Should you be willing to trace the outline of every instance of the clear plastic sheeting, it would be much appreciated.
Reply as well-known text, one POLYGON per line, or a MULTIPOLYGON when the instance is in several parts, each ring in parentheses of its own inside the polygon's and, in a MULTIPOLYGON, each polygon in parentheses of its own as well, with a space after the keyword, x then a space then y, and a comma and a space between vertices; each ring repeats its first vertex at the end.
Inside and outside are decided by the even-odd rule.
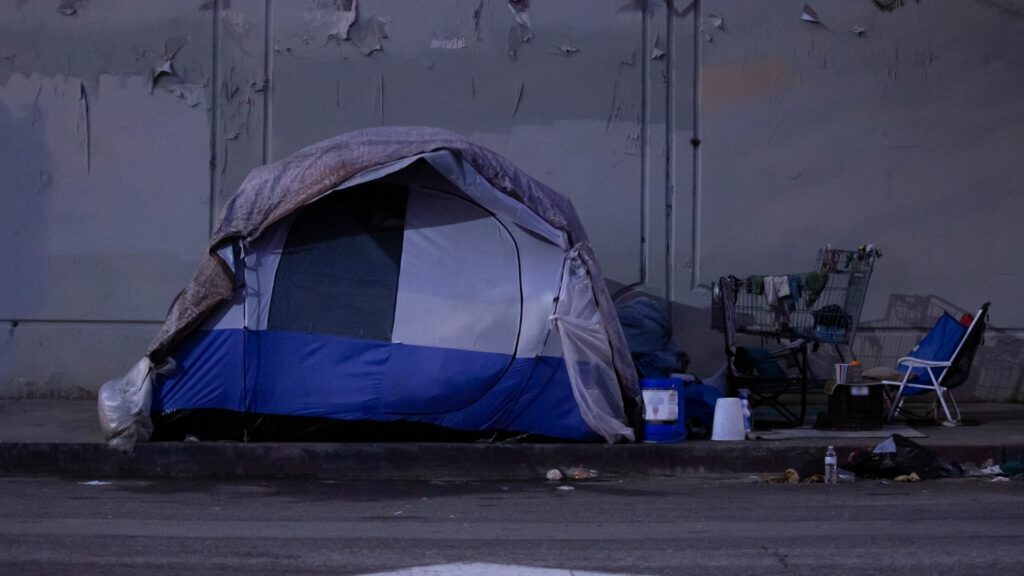
POLYGON ((572 389, 583 418, 592 429, 612 444, 621 439, 635 441, 633 429, 626 425, 619 383, 613 364, 612 352, 594 295, 591 279, 577 247, 567 255, 557 309, 551 319, 560 336, 565 361, 572 389))
POLYGON ((113 449, 125 452, 131 452, 136 442, 148 440, 153 431, 150 413, 154 372, 152 363, 148 357, 143 357, 125 376, 107 382, 100 388, 98 396, 98 409, 101 428, 108 445, 113 449))

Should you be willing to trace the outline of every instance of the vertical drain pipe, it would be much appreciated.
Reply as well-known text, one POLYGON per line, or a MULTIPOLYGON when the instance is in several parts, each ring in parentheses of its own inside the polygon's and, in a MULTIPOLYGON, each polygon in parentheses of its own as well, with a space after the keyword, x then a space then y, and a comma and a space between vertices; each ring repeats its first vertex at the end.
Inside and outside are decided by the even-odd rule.
POLYGON ((664 298, 666 309, 666 316, 671 324, 672 314, 675 279, 674 266, 674 242, 675 162, 675 117, 674 108, 675 85, 674 54, 675 50, 674 27, 676 17, 672 4, 668 2, 666 36, 666 50, 665 65, 666 69, 665 110, 665 200, 664 229, 666 234, 664 259, 665 271, 665 289, 664 298))
POLYGON ((218 195, 221 182, 219 165, 223 160, 218 153, 221 140, 219 134, 220 103, 219 99, 221 38, 220 30, 221 24, 221 0, 214 0, 213 6, 212 71, 212 81, 210 89, 210 96, 212 103, 210 115, 211 130, 210 137, 210 180, 208 233, 212 236, 216 222, 218 195))
POLYGON ((702 65, 701 0, 694 0, 694 33, 693 92, 693 135, 691 142, 693 149, 693 186, 691 220, 691 270, 690 289, 695 290, 700 286, 702 264, 701 260, 702 194, 702 156, 701 152, 702 134, 701 118, 702 102, 702 65))
POLYGON ((640 248, 639 285, 646 287, 648 282, 648 268, 649 248, 647 234, 647 210, 649 178, 648 173, 650 159, 649 140, 650 107, 647 101, 649 93, 649 35, 650 27, 649 20, 653 14, 653 9, 645 3, 642 14, 641 47, 641 129, 640 214, 640 248))
POLYGON ((264 124, 262 150, 262 158, 263 164, 268 164, 272 158, 271 144, 272 116, 272 102, 274 90, 273 81, 273 37, 274 29, 272 21, 273 15, 272 0, 265 0, 265 20, 264 79, 265 87, 263 104, 264 124))

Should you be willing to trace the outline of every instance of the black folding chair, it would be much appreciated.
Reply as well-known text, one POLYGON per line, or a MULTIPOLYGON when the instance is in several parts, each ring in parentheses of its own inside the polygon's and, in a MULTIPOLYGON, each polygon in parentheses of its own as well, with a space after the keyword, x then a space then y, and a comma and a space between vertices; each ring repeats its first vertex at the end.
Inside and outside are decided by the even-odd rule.
POLYGON ((752 409, 761 406, 769 407, 781 416, 785 425, 793 427, 803 425, 807 411, 807 391, 811 381, 808 359, 808 344, 803 338, 795 338, 786 344, 773 349, 737 346, 734 316, 736 287, 732 278, 721 278, 718 284, 713 305, 721 308, 713 312, 720 315, 721 327, 725 337, 725 351, 727 359, 726 378, 732 392, 745 388, 749 390, 749 398, 752 409), (798 391, 800 395, 800 404, 798 412, 782 402, 783 395, 798 391))

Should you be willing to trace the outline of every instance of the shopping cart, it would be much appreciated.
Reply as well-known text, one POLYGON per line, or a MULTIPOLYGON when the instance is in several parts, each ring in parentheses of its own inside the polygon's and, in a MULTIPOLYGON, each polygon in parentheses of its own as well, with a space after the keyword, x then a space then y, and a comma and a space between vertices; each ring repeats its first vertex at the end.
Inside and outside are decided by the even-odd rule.
POLYGON ((748 388, 755 403, 771 406, 792 425, 802 424, 806 411, 806 391, 813 377, 808 364, 807 347, 817 350, 820 344, 832 344, 842 360, 845 356, 843 346, 852 352, 851 345, 855 337, 874 264, 880 253, 872 244, 853 250, 836 249, 829 246, 819 250, 816 267, 811 272, 740 277, 734 276, 723 277, 714 285, 712 295, 712 327, 725 335, 728 380, 734 388, 748 388), (760 336, 764 347, 768 340, 786 341, 785 345, 774 350, 736 346, 736 334, 760 336), (780 396, 798 387, 801 393, 800 414, 795 413, 779 402, 780 396))

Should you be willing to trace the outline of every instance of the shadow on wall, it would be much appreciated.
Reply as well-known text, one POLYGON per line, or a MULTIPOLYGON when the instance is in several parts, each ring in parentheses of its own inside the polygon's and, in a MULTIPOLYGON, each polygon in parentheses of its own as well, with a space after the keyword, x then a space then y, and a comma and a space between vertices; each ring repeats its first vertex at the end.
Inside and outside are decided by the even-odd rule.
MULTIPOLYGON (((880 320, 862 323, 854 347, 856 354, 866 367, 883 366, 895 367, 899 358, 908 354, 943 313, 947 312, 958 319, 964 314, 973 314, 983 302, 969 303, 969 309, 936 295, 907 295, 895 294, 890 296, 885 316, 880 320)), ((999 328, 997 323, 988 325, 984 343, 977 353, 968 382, 957 391, 958 399, 997 402, 1024 402, 1024 339, 1021 334, 999 328)), ((999 309, 995 306, 989 315, 998 322, 999 309)))

